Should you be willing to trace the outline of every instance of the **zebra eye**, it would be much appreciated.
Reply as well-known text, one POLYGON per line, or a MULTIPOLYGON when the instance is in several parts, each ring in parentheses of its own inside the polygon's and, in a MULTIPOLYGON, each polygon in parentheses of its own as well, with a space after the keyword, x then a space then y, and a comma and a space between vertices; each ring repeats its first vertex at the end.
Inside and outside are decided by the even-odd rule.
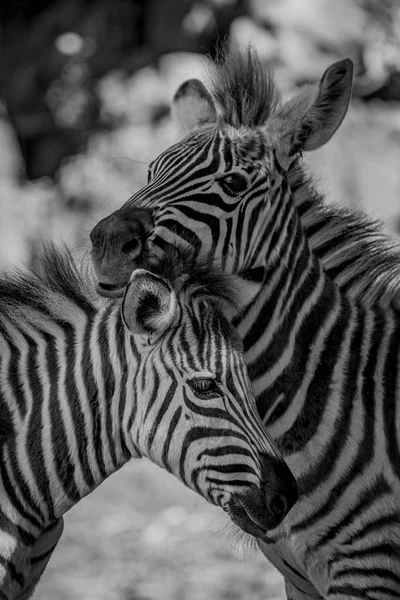
POLYGON ((232 173, 218 179, 222 188, 228 195, 232 196, 236 196, 243 192, 247 189, 247 182, 246 178, 242 175, 238 173, 232 173))
POLYGON ((205 397, 211 396, 215 396, 215 394, 219 392, 218 386, 215 380, 211 378, 197 378, 191 380, 188 382, 193 391, 198 395, 205 397))
POLYGON ((148 169, 147 180, 147 184, 150 183, 151 177, 151 171, 152 170, 148 169))

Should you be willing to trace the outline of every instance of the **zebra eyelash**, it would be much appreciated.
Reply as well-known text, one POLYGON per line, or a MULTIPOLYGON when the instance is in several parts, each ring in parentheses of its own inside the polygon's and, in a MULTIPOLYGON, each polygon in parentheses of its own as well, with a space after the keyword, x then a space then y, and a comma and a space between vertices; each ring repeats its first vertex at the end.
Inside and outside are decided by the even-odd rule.
POLYGON ((217 179, 218 183, 224 192, 231 197, 235 197, 246 191, 248 187, 248 181, 242 174, 238 173, 229 173, 222 176, 217 179))
POLYGON ((218 395, 220 395, 220 390, 217 381, 213 378, 203 377, 201 378, 197 378, 191 379, 188 383, 195 395, 203 399, 209 399, 214 398, 218 395))

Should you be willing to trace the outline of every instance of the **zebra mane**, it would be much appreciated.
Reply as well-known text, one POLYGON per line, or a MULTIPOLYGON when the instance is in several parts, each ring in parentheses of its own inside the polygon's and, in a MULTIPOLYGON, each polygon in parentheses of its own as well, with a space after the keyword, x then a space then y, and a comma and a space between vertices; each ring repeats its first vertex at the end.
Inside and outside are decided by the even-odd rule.
MULTIPOLYGON (((67 247, 59 248, 52 244, 46 244, 37 269, 11 271, 0 277, 0 322, 3 315, 17 324, 19 323, 23 312, 24 318, 37 321, 37 313, 43 314, 59 322, 74 320, 79 314, 94 315, 104 303, 97 297, 86 263, 78 267, 67 247)), ((189 299, 196 297, 205 297, 213 301, 227 304, 236 307, 235 299, 236 291, 232 276, 227 275, 212 266, 209 260, 196 258, 191 252, 180 247, 169 246, 162 259, 157 265, 142 265, 148 270, 163 277, 177 293, 182 293, 189 299)))
POLYGON ((212 94, 218 105, 225 124, 235 127, 254 127, 263 125, 274 112, 280 103, 281 98, 275 84, 272 72, 267 66, 263 65, 257 53, 250 47, 243 50, 233 45, 226 45, 220 52, 209 72, 209 76, 212 88, 212 94))
POLYGON ((165 250, 162 259, 155 265, 150 265, 146 268, 164 278, 176 292, 185 294, 189 299, 197 297, 204 297, 214 302, 227 304, 237 309, 237 288, 234 281, 234 277, 223 272, 214 266, 209 259, 197 256, 193 252, 182 247, 169 245, 165 250))
POLYGON ((32 316, 39 312, 59 321, 68 320, 75 317, 78 310, 92 315, 97 309, 94 288, 87 283, 88 278, 83 277, 71 254, 65 247, 60 249, 52 244, 46 244, 37 269, 19 270, 11 270, 0 277, 0 322, 2 315, 18 323, 22 310, 27 317, 30 311, 32 316))
POLYGON ((337 283, 341 289, 355 299, 372 303, 377 302, 386 305, 393 303, 397 306, 400 301, 400 249, 398 243, 384 231, 383 224, 358 210, 327 203, 324 197, 316 188, 312 179, 298 160, 289 171, 289 182, 294 195, 294 199, 305 233, 311 241, 312 250, 323 262, 324 269, 337 283))

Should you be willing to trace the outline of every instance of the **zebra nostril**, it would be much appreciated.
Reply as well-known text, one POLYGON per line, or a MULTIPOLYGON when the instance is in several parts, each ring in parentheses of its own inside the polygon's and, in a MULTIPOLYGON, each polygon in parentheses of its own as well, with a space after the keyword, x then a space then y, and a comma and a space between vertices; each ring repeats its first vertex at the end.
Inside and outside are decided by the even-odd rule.
POLYGON ((131 254, 136 251, 141 249, 140 248, 140 242, 137 238, 133 238, 123 244, 121 248, 121 252, 124 254, 131 254))
POLYGON ((271 513, 276 516, 282 515, 286 515, 289 509, 288 503, 285 497, 279 494, 277 494, 271 498, 268 504, 268 507, 271 513))
POLYGON ((265 498, 265 505, 270 512, 276 519, 284 517, 289 511, 298 499, 298 489, 296 481, 293 475, 285 462, 281 460, 262 454, 261 456, 262 476, 261 480, 265 498))

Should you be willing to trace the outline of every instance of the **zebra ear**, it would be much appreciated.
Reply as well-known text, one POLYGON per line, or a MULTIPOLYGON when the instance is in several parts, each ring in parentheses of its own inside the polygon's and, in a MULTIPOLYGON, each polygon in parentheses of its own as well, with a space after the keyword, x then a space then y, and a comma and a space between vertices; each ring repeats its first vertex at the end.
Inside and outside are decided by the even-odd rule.
POLYGON ((132 334, 146 335, 148 343, 153 343, 170 328, 176 316, 178 308, 176 295, 164 279, 146 270, 138 269, 133 272, 124 294, 121 307, 122 318, 125 325, 132 334))
POLYGON ((215 123, 217 119, 217 113, 213 99, 201 81, 195 79, 191 79, 184 82, 178 89, 174 96, 171 108, 172 117, 177 123, 182 134, 186 135, 206 125, 215 123))
MULTIPOLYGON (((318 84, 308 86, 282 107, 274 118, 271 124, 283 147, 281 151, 288 156, 303 151, 309 151, 319 148, 329 140, 339 127, 347 111, 351 99, 353 76, 353 64, 350 58, 336 62, 325 71, 318 84)), ((277 145, 279 150, 279 141, 277 145)))

